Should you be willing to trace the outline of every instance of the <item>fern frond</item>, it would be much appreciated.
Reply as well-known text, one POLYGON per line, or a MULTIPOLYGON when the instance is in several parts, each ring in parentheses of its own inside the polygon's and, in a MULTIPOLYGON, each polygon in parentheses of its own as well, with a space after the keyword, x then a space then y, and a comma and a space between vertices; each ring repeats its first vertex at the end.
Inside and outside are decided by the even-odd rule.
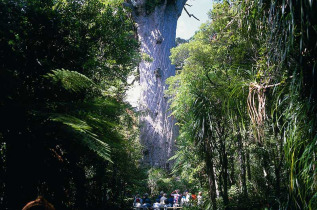
POLYGON ((56 84, 60 84, 65 90, 73 92, 78 92, 90 90, 94 90, 98 89, 97 85, 89 78, 86 76, 76 71, 71 71, 64 69, 55 69, 57 70, 52 70, 52 73, 47 73, 44 77, 50 80, 54 83, 56 84))
POLYGON ((98 135, 92 132, 92 128, 84 121, 80 119, 73 116, 60 114, 55 114, 50 118, 52 121, 59 122, 67 126, 72 129, 73 132, 77 132, 80 136, 81 143, 87 147, 91 150, 95 152, 101 157, 106 160, 110 162, 112 162, 111 158, 110 157, 110 149, 109 145, 98 138, 98 135))

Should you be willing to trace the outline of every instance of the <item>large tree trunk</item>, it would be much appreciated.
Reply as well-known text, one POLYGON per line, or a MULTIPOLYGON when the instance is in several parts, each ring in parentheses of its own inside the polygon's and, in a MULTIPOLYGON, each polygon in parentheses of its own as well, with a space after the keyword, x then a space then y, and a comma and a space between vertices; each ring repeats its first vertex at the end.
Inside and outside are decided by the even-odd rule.
POLYGON ((175 75, 175 67, 171 65, 169 57, 171 48, 175 46, 176 30, 177 21, 185 4, 186 0, 166 0, 157 5, 149 11, 149 8, 146 8, 146 0, 141 0, 133 2, 133 16, 137 26, 138 37, 141 45, 140 50, 143 55, 150 56, 150 59, 145 59, 139 64, 141 92, 140 103, 139 109, 141 113, 140 122, 141 127, 140 132, 141 143, 144 147, 144 163, 157 167, 169 168, 167 161, 173 154, 174 146, 174 141, 178 134, 178 130, 175 124, 175 120, 170 116, 168 100, 164 95, 164 91, 167 89, 166 80, 169 77, 175 75))
POLYGON ((228 207, 227 207, 229 203, 228 198, 228 158, 226 150, 225 152, 226 148, 225 150, 225 146, 224 144, 223 161, 222 170, 223 186, 223 200, 225 205, 225 209, 228 209, 228 207))

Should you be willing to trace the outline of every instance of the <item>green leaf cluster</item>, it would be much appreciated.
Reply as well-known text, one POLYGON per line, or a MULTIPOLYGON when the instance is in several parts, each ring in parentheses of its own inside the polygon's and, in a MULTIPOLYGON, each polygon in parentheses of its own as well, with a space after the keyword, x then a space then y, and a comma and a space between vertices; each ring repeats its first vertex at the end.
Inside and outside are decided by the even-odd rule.
POLYGON ((316 201, 315 159, 316 147, 316 117, 315 112, 316 98, 314 70, 316 62, 315 58, 316 32, 313 28, 317 18, 312 14, 312 8, 316 8, 316 4, 308 1, 254 1, 225 1, 214 4, 213 9, 209 14, 212 21, 203 25, 190 42, 178 46, 172 50, 171 61, 181 68, 176 76, 168 79, 169 89, 165 92, 170 98, 172 114, 177 118, 180 129, 178 144, 179 149, 175 156, 175 172, 186 180, 186 174, 193 174, 209 192, 209 198, 214 209, 218 205, 216 201, 216 191, 220 192, 225 208, 236 207, 244 208, 249 207, 251 199, 253 208, 262 208, 265 201, 277 208, 315 209, 316 201), (213 188, 217 182, 218 189, 213 188), (228 191, 228 189, 239 189, 234 191, 228 191))

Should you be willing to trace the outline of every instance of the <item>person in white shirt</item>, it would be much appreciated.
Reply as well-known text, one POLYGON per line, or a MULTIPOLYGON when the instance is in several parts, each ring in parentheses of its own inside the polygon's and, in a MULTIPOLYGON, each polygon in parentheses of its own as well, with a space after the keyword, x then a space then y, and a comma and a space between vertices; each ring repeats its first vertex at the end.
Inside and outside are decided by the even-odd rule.
POLYGON ((156 201, 153 205, 153 209, 156 210, 160 210, 160 206, 159 199, 156 199, 156 201))
POLYGON ((161 205, 165 205, 165 200, 168 198, 166 196, 168 195, 165 193, 163 193, 163 195, 160 199, 160 203, 161 205))
POLYGON ((189 192, 188 191, 188 190, 185 191, 186 201, 189 202, 191 197, 191 196, 189 192))
POLYGON ((190 195, 187 189, 183 194, 183 196, 181 200, 181 206, 188 206, 189 204, 190 199, 190 195))
POLYGON ((171 196, 175 197, 174 198, 174 202, 173 207, 178 207, 179 205, 179 203, 181 199, 181 194, 179 194, 179 190, 178 189, 174 191, 171 193, 171 196))
POLYGON ((200 206, 204 203, 203 202, 202 192, 199 192, 197 198, 197 205, 200 206))

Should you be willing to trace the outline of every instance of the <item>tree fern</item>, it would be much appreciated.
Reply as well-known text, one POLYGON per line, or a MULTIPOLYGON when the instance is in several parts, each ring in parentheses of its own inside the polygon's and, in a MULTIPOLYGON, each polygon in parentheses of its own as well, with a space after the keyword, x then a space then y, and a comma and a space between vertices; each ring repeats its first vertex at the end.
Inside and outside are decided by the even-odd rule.
POLYGON ((59 122, 65 125, 73 132, 78 134, 77 141, 80 141, 80 143, 87 147, 98 154, 101 157, 108 161, 112 162, 110 156, 110 148, 108 144, 98 138, 98 135, 92 132, 92 128, 84 121, 76 117, 64 114, 65 115, 59 114, 53 114, 50 118, 50 120, 57 122, 59 122))
POLYGON ((47 73, 44 77, 50 80, 53 84, 57 85, 57 84, 64 88, 66 91, 75 92, 79 92, 86 91, 93 92, 98 90, 98 87, 91 79, 84 75, 80 73, 75 71, 71 71, 63 69, 58 69, 56 70, 52 70, 52 73, 47 73))

